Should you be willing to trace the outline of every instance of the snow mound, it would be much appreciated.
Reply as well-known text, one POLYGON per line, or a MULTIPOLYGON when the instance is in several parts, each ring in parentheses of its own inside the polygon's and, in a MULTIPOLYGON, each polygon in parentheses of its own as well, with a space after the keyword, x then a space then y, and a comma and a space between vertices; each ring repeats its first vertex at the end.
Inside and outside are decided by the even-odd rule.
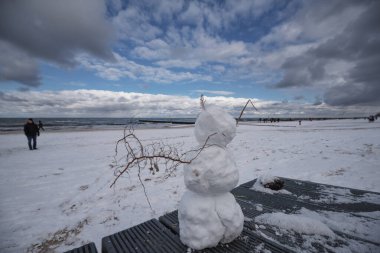
POLYGON ((334 238, 335 234, 327 225, 316 219, 314 219, 297 214, 286 214, 278 212, 279 213, 267 213, 260 215, 255 218, 255 222, 267 224, 279 227, 288 230, 292 230, 299 233, 304 234, 313 234, 322 235, 334 238))
MULTIPOLYGON (((338 231, 347 234, 364 239, 368 239, 375 242, 380 243, 380 220, 377 218, 363 217, 357 216, 358 213, 353 214, 344 212, 324 211, 319 211, 317 212, 302 208, 299 212, 302 216, 317 220, 325 224, 334 231, 338 231)), ((365 213, 366 214, 372 214, 369 212, 365 213)))

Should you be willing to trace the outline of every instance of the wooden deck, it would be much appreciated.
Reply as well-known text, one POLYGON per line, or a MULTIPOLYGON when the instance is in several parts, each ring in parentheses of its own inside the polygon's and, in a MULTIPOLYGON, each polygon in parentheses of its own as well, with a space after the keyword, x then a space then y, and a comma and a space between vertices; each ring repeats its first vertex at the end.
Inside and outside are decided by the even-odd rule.
POLYGON ((199 251, 193 251, 181 243, 179 237, 178 212, 174 211, 165 215, 117 233, 106 237, 102 239, 102 253, 137 252, 206 252, 229 252, 233 253, 240 252, 333 252, 380 252, 380 193, 371 192, 284 178, 283 177, 285 193, 269 193, 251 189, 255 180, 239 186, 232 191, 241 207, 245 217, 244 229, 242 234, 234 241, 228 244, 221 244, 216 247, 199 251), (333 233, 333 237, 294 230, 274 224, 270 225, 254 221, 259 215, 278 213, 289 215, 302 215, 306 214, 329 227, 333 233))

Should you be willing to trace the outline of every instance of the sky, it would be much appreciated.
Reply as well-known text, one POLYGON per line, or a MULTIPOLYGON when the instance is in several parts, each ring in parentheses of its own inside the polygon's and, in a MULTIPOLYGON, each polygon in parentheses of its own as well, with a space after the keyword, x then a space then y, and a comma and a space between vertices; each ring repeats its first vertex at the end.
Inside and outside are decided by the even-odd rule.
POLYGON ((248 99, 252 100, 258 110, 248 108, 245 117, 338 117, 367 116, 380 111, 380 1, 359 0, 213 0, 164 0, 160 1, 140 0, 53 0, 1 0, 0 5, 0 117, 194 117, 200 112, 199 97, 203 93, 207 104, 214 104, 222 107, 237 117, 248 99))

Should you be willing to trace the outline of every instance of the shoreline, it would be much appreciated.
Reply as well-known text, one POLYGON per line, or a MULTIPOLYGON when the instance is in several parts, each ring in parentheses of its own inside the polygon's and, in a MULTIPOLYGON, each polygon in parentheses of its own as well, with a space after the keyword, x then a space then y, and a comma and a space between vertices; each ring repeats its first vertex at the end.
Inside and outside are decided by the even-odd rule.
MULTIPOLYGON (((98 127, 100 128, 82 128, 62 129, 47 129, 44 131, 40 131, 41 134, 52 133, 61 133, 80 132, 89 132, 110 131, 123 131, 126 127, 122 127, 118 128, 119 127, 111 128, 104 128, 98 127)), ((158 126, 160 127, 154 126, 150 127, 138 128, 134 128, 135 131, 145 130, 162 129, 172 129, 191 128, 195 126, 193 125, 173 125, 169 126, 158 126)), ((0 131, 0 136, 5 135, 20 135, 20 134, 24 135, 24 133, 22 129, 20 130, 4 131, 0 131)))
MULTIPOLYGON (((276 128, 281 127, 288 128, 305 127, 309 127, 316 124, 317 126, 324 122, 335 123, 341 123, 347 121, 351 124, 347 125, 347 129, 351 127, 352 123, 360 123, 358 124, 367 123, 367 121, 353 120, 345 119, 347 120, 337 119, 328 119, 330 120, 316 121, 309 121, 307 120, 302 122, 302 126, 296 121, 283 121, 275 123, 263 123, 265 122, 260 123, 251 121, 240 121, 237 125, 246 126, 265 127, 276 128)), ((98 125, 93 126, 75 126, 71 127, 65 126, 55 128, 45 127, 45 131, 40 131, 41 134, 50 133, 57 133, 80 132, 88 132, 111 131, 123 131, 126 126, 98 125)), ((170 129, 189 128, 194 127, 194 124, 145 124, 141 125, 137 124, 134 128, 135 131, 140 130, 165 129, 170 129)), ((0 136, 24 134, 21 126, 18 130, 13 130, 4 131, 0 130, 0 136)), ((372 128, 371 125, 368 124, 368 128, 372 128)), ((329 123, 328 125, 323 127, 324 128, 328 127, 329 123)), ((338 124, 343 126, 345 124, 338 124)), ((376 124, 376 122, 370 124, 376 124)))

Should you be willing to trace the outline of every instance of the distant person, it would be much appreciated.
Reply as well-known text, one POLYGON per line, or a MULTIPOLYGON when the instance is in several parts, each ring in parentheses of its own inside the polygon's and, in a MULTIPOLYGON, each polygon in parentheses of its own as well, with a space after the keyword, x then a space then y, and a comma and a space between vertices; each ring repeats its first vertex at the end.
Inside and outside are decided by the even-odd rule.
POLYGON ((38 128, 43 130, 44 131, 45 131, 43 125, 43 123, 39 120, 38 128))
POLYGON ((29 118, 24 126, 24 132, 28 140, 28 145, 30 150, 37 149, 37 137, 40 134, 38 126, 35 124, 32 118, 29 118), (33 146, 32 144, 33 141, 33 146))
POLYGON ((299 125, 301 125, 301 120, 299 120, 299 125))

